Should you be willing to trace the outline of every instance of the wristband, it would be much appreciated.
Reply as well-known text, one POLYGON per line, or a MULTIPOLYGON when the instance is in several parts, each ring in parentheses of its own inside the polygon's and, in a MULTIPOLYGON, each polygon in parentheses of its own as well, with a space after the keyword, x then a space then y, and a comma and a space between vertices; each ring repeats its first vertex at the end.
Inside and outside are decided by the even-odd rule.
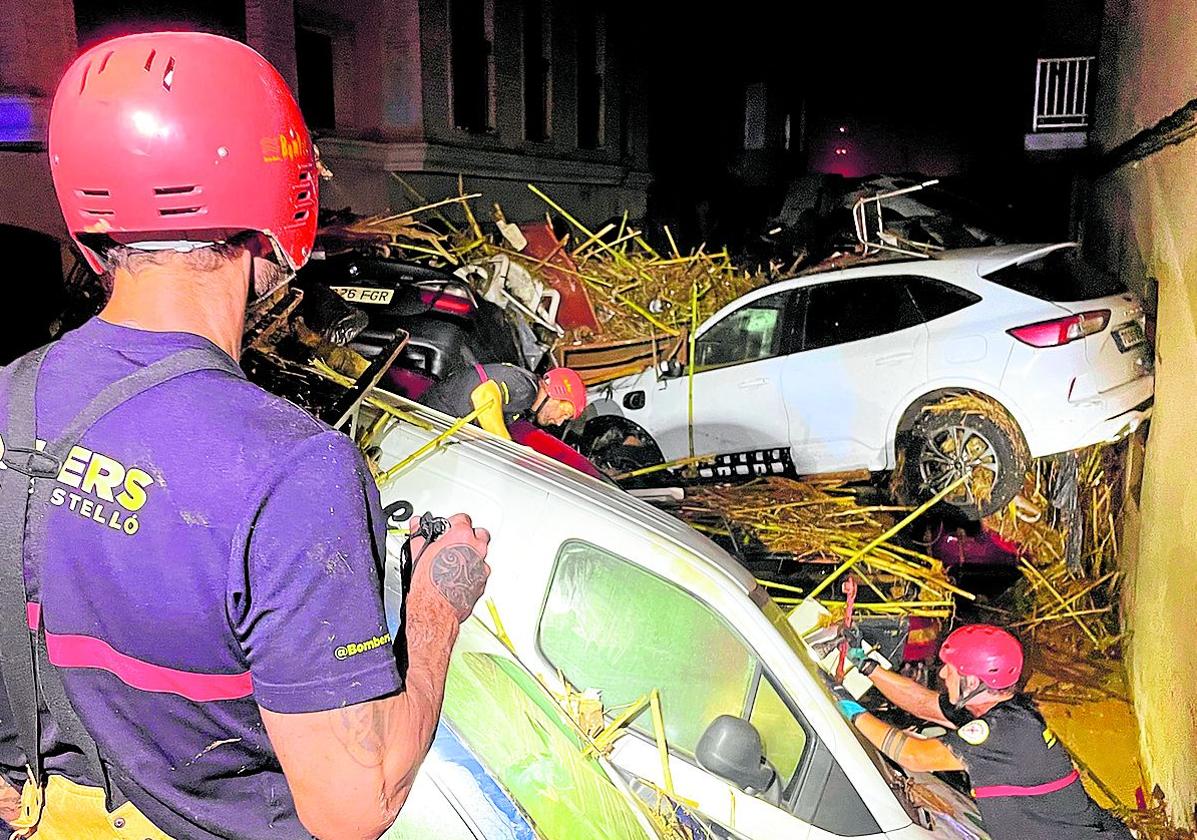
POLYGON ((867 677, 881 664, 875 659, 871 658, 865 658, 856 666, 861 674, 867 677))

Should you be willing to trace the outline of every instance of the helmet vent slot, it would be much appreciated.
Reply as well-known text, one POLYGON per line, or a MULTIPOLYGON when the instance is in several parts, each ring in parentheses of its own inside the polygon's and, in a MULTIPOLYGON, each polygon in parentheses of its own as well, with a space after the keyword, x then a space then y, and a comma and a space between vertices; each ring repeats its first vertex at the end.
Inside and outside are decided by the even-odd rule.
POLYGON ((152 49, 149 53, 143 68, 148 72, 151 68, 154 60, 156 56, 156 50, 152 49))
POLYGON ((88 75, 91 67, 91 63, 90 61, 84 66, 79 89, 79 95, 84 92, 88 79, 88 75))
POLYGON ((198 212, 203 208, 199 207, 186 207, 182 208, 159 208, 159 216, 177 216, 193 214, 198 212))
POLYGON ((297 201, 304 201, 308 199, 310 194, 307 190, 300 192, 297 196, 297 201))
POLYGON ((154 194, 158 196, 172 196, 189 194, 197 190, 195 185, 188 186, 160 187, 154 187, 154 194))
POLYGON ((175 60, 172 56, 168 61, 165 70, 162 83, 165 90, 169 91, 173 82, 173 76, 175 64, 175 60))
POLYGON ((302 221, 306 219, 309 214, 309 210, 302 210, 294 214, 294 221, 302 221))
POLYGON ((109 61, 116 51, 110 50, 105 54, 97 71, 97 74, 104 72, 109 61))
POLYGON ((97 216, 105 216, 114 215, 115 210, 109 209, 82 209, 81 212, 88 215, 97 216))
POLYGON ((95 197, 110 197, 110 192, 106 189, 81 189, 77 191, 80 196, 95 197))

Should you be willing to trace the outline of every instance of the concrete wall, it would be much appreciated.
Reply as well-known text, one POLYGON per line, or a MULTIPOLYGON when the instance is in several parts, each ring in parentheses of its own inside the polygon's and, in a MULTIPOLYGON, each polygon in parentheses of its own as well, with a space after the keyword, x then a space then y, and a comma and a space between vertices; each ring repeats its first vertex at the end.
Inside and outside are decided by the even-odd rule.
MULTIPOLYGON (((1156 398, 1139 499, 1129 499, 1124 548, 1128 576, 1124 590, 1124 608, 1131 635, 1128 644, 1130 680, 1149 782, 1164 790, 1172 817, 1192 825, 1197 794, 1197 649, 1193 636, 1192 600, 1197 573, 1197 486, 1191 454, 1197 432, 1197 248, 1197 139, 1190 139, 1100 175, 1091 186, 1083 233, 1088 254, 1119 272, 1144 294, 1156 314, 1156 398), (1158 302, 1150 300, 1158 283, 1158 302)), ((1106 152, 1197 97, 1197 55, 1191 48, 1197 36, 1197 1, 1161 0, 1151 3, 1107 0, 1101 55, 1096 139, 1100 152, 1106 152)))

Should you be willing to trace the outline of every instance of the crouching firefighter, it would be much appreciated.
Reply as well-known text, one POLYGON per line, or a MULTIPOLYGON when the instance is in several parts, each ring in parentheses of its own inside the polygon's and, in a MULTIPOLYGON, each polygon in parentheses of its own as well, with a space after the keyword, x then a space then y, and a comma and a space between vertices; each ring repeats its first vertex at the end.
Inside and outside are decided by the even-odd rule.
POLYGON ((967 770, 986 831, 995 840, 1131 840, 1132 836, 1123 824, 1093 802, 1085 790, 1069 754, 1048 727, 1031 699, 1014 691, 1023 669, 1023 648, 1013 635, 995 626, 979 624, 959 627, 944 640, 939 653, 943 666, 939 673, 946 690, 942 694, 882 667, 859 647, 849 648, 849 657, 887 699, 906 712, 949 729, 943 738, 921 738, 887 724, 850 699, 839 700, 840 709, 877 748, 906 769, 914 771, 967 770))
POLYGON ((584 384, 576 371, 565 367, 551 368, 541 378, 525 369, 504 363, 468 365, 451 373, 428 390, 420 400, 425 405, 452 416, 463 417, 475 413, 475 422, 486 431, 508 440, 512 439, 511 426, 520 421, 532 423, 540 427, 556 426, 580 416, 586 405, 587 396, 584 384))
POLYGON ((116 38, 84 52, 67 71, 53 101, 48 140, 53 179, 68 229, 93 269, 112 274, 112 294, 98 317, 0 371, 0 785, 16 837, 45 840, 229 840, 378 838, 405 801, 437 726, 450 650, 485 583, 488 535, 458 513, 429 539, 412 537, 414 567, 394 640, 384 614, 380 573, 386 526, 375 485, 353 441, 247 381, 238 365, 248 298, 278 287, 309 259, 316 227, 318 165, 296 101, 275 69, 243 43, 201 33, 156 33, 116 38))

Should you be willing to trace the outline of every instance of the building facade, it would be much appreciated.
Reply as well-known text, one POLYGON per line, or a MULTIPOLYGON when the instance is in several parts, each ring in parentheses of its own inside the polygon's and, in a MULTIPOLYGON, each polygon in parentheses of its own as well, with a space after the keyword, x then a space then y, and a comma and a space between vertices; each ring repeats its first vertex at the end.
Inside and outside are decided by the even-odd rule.
POLYGON ((435 199, 457 192, 459 174, 467 191, 484 193, 484 202, 499 202, 511 220, 538 218, 547 209, 525 186, 534 183, 582 218, 600 220, 627 210, 632 218, 643 217, 647 184, 647 112, 637 58, 624 42, 624 21, 614 20, 604 4, 535 0, 163 0, 151 11, 131 0, 0 0, 0 225, 63 236, 45 159, 45 121, 57 79, 80 47, 121 32, 180 26, 225 34, 245 41, 272 61, 295 90, 333 179, 323 185, 323 206, 366 213, 402 210, 418 202, 413 192, 435 199))

